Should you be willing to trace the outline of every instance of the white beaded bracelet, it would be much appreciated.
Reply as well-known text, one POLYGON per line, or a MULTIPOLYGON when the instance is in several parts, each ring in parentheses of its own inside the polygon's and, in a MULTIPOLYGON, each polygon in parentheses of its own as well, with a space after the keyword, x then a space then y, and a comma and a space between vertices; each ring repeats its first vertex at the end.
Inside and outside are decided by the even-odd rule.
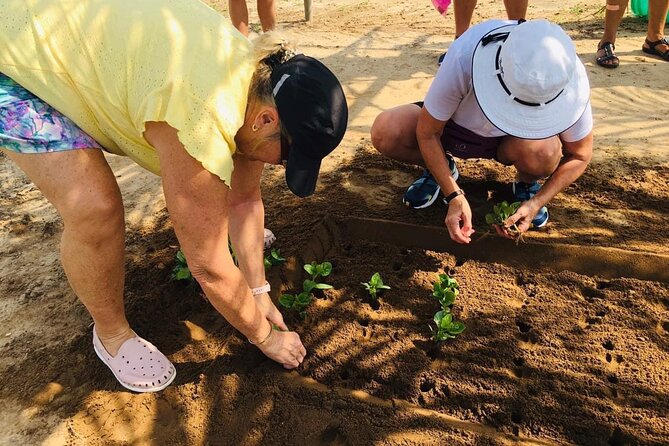
POLYGON ((264 293, 268 293, 271 289, 269 282, 264 282, 266 283, 262 286, 254 288, 251 289, 253 297, 264 293))

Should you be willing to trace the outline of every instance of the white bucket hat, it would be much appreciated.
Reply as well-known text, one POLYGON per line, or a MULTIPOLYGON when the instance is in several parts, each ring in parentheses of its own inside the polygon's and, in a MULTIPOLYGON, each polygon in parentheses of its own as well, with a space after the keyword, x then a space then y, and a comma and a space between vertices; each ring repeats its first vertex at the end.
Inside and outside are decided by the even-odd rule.
POLYGON ((545 20, 534 20, 516 24, 506 25, 492 30, 481 39, 474 51, 472 71, 474 93, 479 105, 489 121, 502 131, 510 135, 526 139, 542 139, 559 134, 573 125, 582 115, 589 101, 590 89, 585 67, 578 58, 572 41, 560 27, 545 20))

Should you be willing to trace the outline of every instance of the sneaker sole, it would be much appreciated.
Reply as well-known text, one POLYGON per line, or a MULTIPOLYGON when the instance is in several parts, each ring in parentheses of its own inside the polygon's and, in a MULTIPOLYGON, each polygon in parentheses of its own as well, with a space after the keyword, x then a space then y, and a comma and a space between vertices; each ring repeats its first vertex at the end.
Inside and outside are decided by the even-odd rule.
POLYGON ((549 220, 549 214, 547 209, 546 212, 547 217, 542 224, 538 225, 535 225, 533 222, 533 227, 538 229, 546 226, 549 220))
POLYGON ((405 200, 404 196, 402 200, 405 205, 414 209, 423 209, 428 207, 432 205, 440 195, 440 188, 438 185, 437 189, 429 201, 428 200, 425 204, 418 206, 414 206, 405 200))

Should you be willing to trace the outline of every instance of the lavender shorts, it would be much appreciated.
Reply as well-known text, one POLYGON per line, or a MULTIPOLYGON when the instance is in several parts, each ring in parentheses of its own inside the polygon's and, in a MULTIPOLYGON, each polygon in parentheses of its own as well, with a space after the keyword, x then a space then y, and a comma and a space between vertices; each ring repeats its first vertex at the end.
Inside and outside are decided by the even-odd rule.
POLYGON ((0 73, 0 147, 19 153, 41 153, 90 148, 102 148, 96 141, 77 126, 74 122, 28 91, 8 77, 0 73))
MULTIPOLYGON (((496 159, 496 155, 498 147, 503 137, 487 137, 481 136, 457 124, 450 119, 446 124, 441 138, 441 142, 444 150, 456 157, 464 159, 475 158, 496 159)), ((414 104, 422 107, 424 102, 415 102, 414 104)))

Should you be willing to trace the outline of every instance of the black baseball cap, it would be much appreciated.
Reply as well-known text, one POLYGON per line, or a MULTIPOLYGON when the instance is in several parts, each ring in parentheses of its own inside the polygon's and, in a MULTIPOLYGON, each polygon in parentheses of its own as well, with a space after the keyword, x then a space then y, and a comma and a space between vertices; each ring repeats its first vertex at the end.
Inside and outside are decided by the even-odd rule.
POLYGON ((320 61, 302 54, 298 54, 281 64, 274 67, 271 76, 274 97, 282 127, 287 134, 289 143, 286 167, 286 181, 289 188, 296 196, 305 197, 314 193, 322 159, 334 150, 343 138, 347 126, 348 116, 348 108, 341 85, 333 73, 320 61))

